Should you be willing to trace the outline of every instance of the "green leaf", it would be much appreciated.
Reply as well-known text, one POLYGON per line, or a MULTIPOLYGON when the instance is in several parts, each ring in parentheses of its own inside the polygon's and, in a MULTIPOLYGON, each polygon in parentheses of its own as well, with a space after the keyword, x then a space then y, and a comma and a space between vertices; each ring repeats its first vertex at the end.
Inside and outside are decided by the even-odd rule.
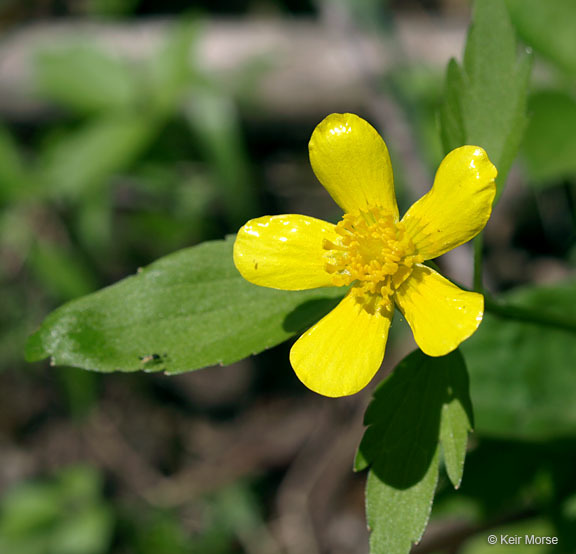
POLYGON ((517 152, 526 123, 526 92, 530 76, 531 58, 528 54, 517 55, 517 47, 513 29, 503 0, 477 0, 474 5, 473 21, 468 36, 462 67, 452 60, 448 66, 446 82, 445 101, 440 111, 441 134, 445 151, 449 151, 464 144, 478 145, 484 148, 498 169, 497 187, 500 194, 508 172, 517 152))
POLYGON ((529 102, 530 121, 527 128, 523 146, 524 161, 532 179, 539 185, 571 177, 576 175, 576 136, 574 132, 576 128, 576 100, 568 94, 558 91, 546 91, 533 94, 529 102))
MULTIPOLYGON (((572 435, 576 426, 576 375, 575 371, 576 347, 575 332, 555 326, 538 324, 530 321, 517 321, 486 313, 479 329, 462 347, 470 372, 472 396, 476 415, 476 427, 479 433, 493 436, 532 439, 544 439, 572 435)), ((576 279, 554 287, 535 287, 517 291, 504 297, 511 305, 534 309, 542 316, 557 317, 561 323, 569 316, 576 322, 576 279)))
POLYGON ((520 37, 536 51, 572 75, 576 74, 576 34, 574 30, 576 26, 576 3, 572 0, 554 0, 550 1, 532 0, 507 0, 510 16, 520 37))
POLYGON ((358 471, 370 466, 366 492, 368 524, 372 530, 371 553, 401 554, 409 552, 412 544, 420 540, 427 523, 438 476, 438 445, 442 444, 447 470, 454 485, 458 486, 461 479, 468 432, 471 428, 472 419, 465 362, 460 353, 456 351, 444 357, 430 358, 418 350, 409 355, 398 365, 393 374, 379 386, 366 413, 365 422, 368 426, 359 448, 355 466, 358 471))
POLYGON ((40 93, 45 96, 66 107, 82 112, 121 111, 135 107, 139 99, 137 84, 125 62, 104 52, 96 47, 77 43, 58 48, 44 49, 36 55, 35 76, 40 93))
POLYGON ((442 446, 444 463, 449 477, 455 488, 459 487, 462 479, 467 443, 468 433, 472 431, 473 425, 473 415, 472 405, 469 394, 469 381, 464 360, 458 351, 458 359, 444 366, 446 373, 447 390, 448 396, 443 400, 440 430, 440 439, 442 446))
POLYGON ((33 361, 51 356, 55 365, 67 365, 106 372, 113 371, 164 371, 168 373, 179 373, 217 364, 228 364, 280 343, 315 322, 332 308, 344 292, 339 288, 320 289, 298 292, 279 291, 250 284, 239 275, 232 262, 232 238, 225 241, 208 242, 175 253, 158 260, 135 275, 103 290, 69 303, 52 313, 28 342, 26 354, 28 360, 33 361))
POLYGON ((371 471, 368 476, 366 488, 366 509, 369 529, 371 530, 370 547, 370 554, 400 554, 409 553, 413 544, 419 541, 426 527, 431 508, 438 477, 438 454, 436 450, 423 476, 412 485, 403 489, 392 486, 381 480, 375 472, 371 471))

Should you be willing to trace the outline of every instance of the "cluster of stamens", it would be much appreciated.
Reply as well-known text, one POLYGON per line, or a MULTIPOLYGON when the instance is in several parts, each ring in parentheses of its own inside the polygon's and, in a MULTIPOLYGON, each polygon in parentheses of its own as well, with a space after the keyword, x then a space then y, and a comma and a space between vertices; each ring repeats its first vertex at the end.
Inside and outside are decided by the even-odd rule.
POLYGON ((391 309, 391 298, 395 291, 409 276, 415 263, 421 262, 422 258, 417 252, 411 239, 406 234, 403 223, 394 221, 393 216, 380 208, 376 207, 366 211, 345 214, 335 228, 339 238, 334 242, 324 239, 323 247, 326 251, 325 271, 333 275, 333 283, 337 286, 352 285, 351 292, 370 312, 391 309))

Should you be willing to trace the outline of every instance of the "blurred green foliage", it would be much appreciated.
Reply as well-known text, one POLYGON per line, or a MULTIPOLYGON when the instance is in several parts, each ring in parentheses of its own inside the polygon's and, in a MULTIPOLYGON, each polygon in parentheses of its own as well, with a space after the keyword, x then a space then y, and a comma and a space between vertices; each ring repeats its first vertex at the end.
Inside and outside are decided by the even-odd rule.
POLYGON ((15 554, 103 554, 109 551, 113 527, 113 517, 111 509, 101 496, 101 484, 99 475, 93 469, 86 467, 77 467, 63 470, 52 479, 36 482, 32 481, 15 487, 4 496, 0 504, 0 551, 15 554))
POLYGON ((558 546, 542 546, 540 552, 560 552, 564 554, 572 554, 576 549, 574 498, 573 470, 576 459, 576 444, 573 438, 538 442, 483 438, 466 459, 466 475, 460 490, 456 492, 445 483, 441 483, 432 515, 444 519, 458 517, 469 523, 472 529, 479 529, 487 522, 491 522, 490 531, 483 531, 465 545, 464 552, 481 552, 489 533, 514 533, 558 537, 558 546))
MULTIPOLYGON (((107 48, 79 41, 48 46, 37 53, 34 76, 39 95, 53 103, 53 112, 29 126, 12 122, 0 125, 0 352, 1 368, 22 370, 22 347, 26 335, 55 306, 111 283, 171 251, 232 232, 250 216, 260 215, 262 196, 248 150, 237 98, 254 81, 253 67, 240 71, 236 89, 206 76, 199 68, 196 45, 203 28, 199 22, 182 17, 172 26, 162 47, 148 60, 130 65, 107 48)), ((570 331, 488 315, 476 336, 462 347, 471 375, 471 393, 476 411, 476 437, 468 456, 461 490, 455 494, 447 478, 442 479, 433 517, 468 520, 478 534, 461 549, 466 554, 497 552, 497 547, 487 545, 483 525, 494 525, 494 533, 537 533, 561 536, 563 554, 576 552, 576 488, 574 339, 570 331), (499 519, 513 515, 519 522, 497 525, 499 519)), ((73 554, 115 552, 225 554, 248 551, 252 540, 261 540, 266 494, 257 494, 253 483, 234 484, 194 501, 198 531, 193 534, 177 510, 123 503, 116 491, 103 488, 101 475, 91 468, 68 468, 47 479, 25 481, 6 492, 0 502, 0 551, 15 554, 73 554)), ((561 215, 569 220, 566 244, 574 244, 576 221, 576 87, 576 15, 573 0, 507 0, 512 25, 521 40, 534 51, 535 75, 528 93, 528 120, 521 150, 522 164, 514 179, 531 184, 537 195, 523 188, 514 213, 528 222, 528 239, 513 221, 512 245, 538 243, 554 222, 543 206, 560 191, 561 215), (530 212, 523 203, 531 201, 536 207, 530 212)), ((442 100, 442 78, 437 69, 403 60, 385 80, 382 90, 394 92, 421 147, 423 162, 433 169, 442 155, 436 110, 442 100)), ((520 81, 514 77, 517 50, 508 47, 506 60, 487 65, 475 58, 487 48, 498 59, 496 44, 477 44, 464 59, 464 72, 453 79, 453 86, 471 85, 457 115, 471 110, 480 127, 492 106, 475 106, 475 95, 487 82, 505 104, 519 98, 520 81)), ((98 402, 100 376, 64 367, 55 373, 66 413, 81 421, 98 402)), ((564 283, 513 291, 504 300, 554 316, 574 316, 574 277, 564 283)), ((359 27, 394 38, 393 3, 339 1, 339 5, 359 27)), ((89 17, 128 17, 154 10, 140 0, 89 0, 82 5, 89 17)), ((568 249, 545 254, 566 269, 575 268, 568 249)), ((520 246, 532 265, 539 254, 520 246)), ((303 2, 293 9, 311 12, 311 7, 303 2)), ((273 206, 281 210, 282 199, 275 198, 273 206)), ((551 551, 530 546, 530 553, 551 551)))
POLYGON ((121 507, 115 507, 104 497, 102 477, 96 469, 86 466, 72 466, 60 470, 50 477, 32 480, 16 485, 5 494, 0 502, 0 551, 12 554, 108 554, 112 549, 119 552, 136 552, 140 554, 187 554, 191 552, 206 554, 229 554, 237 551, 238 537, 247 543, 270 540, 262 531, 262 518, 257 500, 252 492, 250 483, 238 482, 199 500, 195 505, 201 524, 195 532, 187 531, 173 510, 151 507, 138 507, 132 503, 126 503, 121 507))
POLYGON ((512 19, 521 38, 537 52, 549 60, 560 69, 576 77, 576 36, 574 32, 574 22, 576 18, 576 4, 570 0, 552 0, 548 2, 541 2, 537 0, 506 0, 512 19))
POLYGON ((252 491, 252 483, 238 481, 206 497, 201 497, 192 505, 197 523, 193 532, 187 530, 175 511, 150 507, 145 510, 134 511, 134 506, 125 506, 118 518, 117 550, 142 554, 189 554, 190 552, 206 554, 230 554, 244 551, 240 543, 244 542, 248 544, 266 542, 268 537, 262 534, 262 517, 259 504, 252 491))
POLYGON ((507 296, 513 306, 529 307, 546 314, 558 316, 558 325, 542 326, 533 321, 511 321, 487 314, 486 319, 474 338, 463 344, 463 349, 471 375, 473 404, 475 408, 478 433, 490 436, 504 436, 512 438, 544 439, 572 435, 576 425, 576 383, 573 360, 576 356, 575 327, 571 330, 560 323, 564 320, 574 319, 572 309, 567 312, 566 307, 576 305, 576 281, 572 280, 564 284, 546 287, 528 287, 507 296))
POLYGON ((7 362, 21 358, 15 348, 37 317, 33 305, 52 304, 88 293, 124 271, 178 247, 233 230, 256 209, 256 197, 232 98, 196 71, 190 57, 199 31, 197 22, 183 20, 168 32, 166 42, 145 65, 131 66, 93 45, 77 42, 45 48, 37 55, 35 76, 40 94, 62 108, 62 115, 35 130, 23 143, 5 126, 0 128, 0 248, 9 262, 0 269, 0 294, 14 298, 26 294, 33 282, 38 284, 44 298, 36 297, 23 319, 18 304, 6 306, 0 315, 0 329, 22 338, 8 343, 2 357, 7 362), (218 91, 219 101, 215 104, 209 91, 218 91), (184 119, 177 117, 185 107, 190 116, 184 119), (230 202, 230 191, 243 200, 230 202), (173 136, 180 137, 175 146, 173 136))
MULTIPOLYGON (((166 39, 149 60, 141 64, 129 64, 100 47, 79 40, 45 47, 36 55, 34 77, 39 94, 59 111, 24 134, 17 126, 0 126, 0 293, 3 300, 0 315, 0 370, 20 366, 24 337, 47 309, 65 301, 88 293, 145 263, 172 250, 232 231, 252 213, 257 213, 256 194, 232 94, 197 72, 193 53, 200 30, 199 22, 184 18, 167 27, 166 39), (242 195, 242 202, 229 202, 230 191, 242 195)), ((228 520, 211 520, 193 539, 171 512, 156 510, 120 511, 102 497, 99 475, 91 468, 67 469, 50 479, 26 482, 7 493, 2 501, 0 519, 0 551, 15 554, 82 554, 111 552, 113 532, 116 551, 167 553, 188 552, 195 543, 205 553, 232 552, 233 533, 223 530, 228 520)), ((70 416, 84 419, 99 399, 97 375, 60 367, 55 373, 70 416)), ((110 16, 129 13, 129 2, 95 1, 89 4, 95 13, 110 16)))
POLYGON ((576 176, 576 143, 573 130, 576 119, 576 34, 573 29, 576 24, 576 4, 570 0, 555 0, 548 2, 540 2, 536 0, 506 0, 512 20, 520 37, 533 49, 537 56, 538 63, 548 70, 550 78, 537 80, 529 101, 530 120, 524 140, 524 157, 531 183, 536 187, 560 186, 567 179, 574 180, 576 176))
POLYGON ((576 124, 576 99, 569 92, 560 90, 544 90, 533 93, 530 99, 529 108, 531 115, 524 142, 524 148, 525 162, 530 175, 535 184, 548 185, 576 176, 576 136, 574 132, 576 124))

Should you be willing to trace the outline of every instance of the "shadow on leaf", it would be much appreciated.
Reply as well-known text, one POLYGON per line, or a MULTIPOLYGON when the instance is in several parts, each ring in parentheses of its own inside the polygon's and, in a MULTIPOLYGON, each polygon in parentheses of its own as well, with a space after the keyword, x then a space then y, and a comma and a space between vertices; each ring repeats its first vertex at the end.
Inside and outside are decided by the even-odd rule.
POLYGON ((356 464, 358 470, 371 466, 372 472, 384 483, 396 489, 407 489, 420 482, 426 474, 438 449, 443 410, 455 401, 461 404, 469 420, 472 421, 472 409, 468 395, 468 378, 464 361, 459 351, 437 358, 428 357, 419 350, 410 354, 398 365, 393 374, 379 386, 366 413, 365 422, 368 427, 359 448, 356 464))

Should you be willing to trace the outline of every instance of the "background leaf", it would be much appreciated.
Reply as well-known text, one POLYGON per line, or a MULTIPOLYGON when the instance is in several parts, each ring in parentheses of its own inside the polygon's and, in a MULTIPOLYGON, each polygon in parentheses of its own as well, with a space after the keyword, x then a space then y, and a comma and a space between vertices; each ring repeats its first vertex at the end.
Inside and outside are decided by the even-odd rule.
POLYGON ((149 62, 147 76, 150 89, 150 101, 152 109, 159 114, 170 114, 181 105, 186 94, 193 84, 197 85, 201 78, 196 67, 195 49, 198 36, 199 24, 195 19, 181 21, 171 28, 164 42, 149 62))
POLYGON ((576 176, 576 136, 574 132, 576 125, 576 100, 569 94, 559 91, 542 91, 531 96, 529 103, 530 120, 527 128, 523 145, 524 160, 531 178, 539 184, 553 184, 556 180, 576 176))
POLYGON ((47 189, 53 193, 65 194, 74 196, 84 194, 100 186, 117 172, 125 168, 137 158, 148 144, 155 131, 155 124, 141 114, 127 113, 106 116, 89 123, 77 130, 52 141, 45 150, 39 169, 40 178, 45 182, 47 189))
POLYGON ((448 67, 446 82, 445 101, 440 111, 441 132, 444 148, 446 152, 464 144, 471 144, 483 147, 498 170, 497 186, 500 193, 513 160, 516 155, 526 123, 526 92, 530 75, 531 57, 525 54, 517 55, 517 45, 505 4, 502 0, 482 0, 474 3, 473 22, 469 31, 462 67, 453 60, 448 67))
POLYGON ((67 304, 54 312, 46 319, 39 331, 30 338, 27 348, 27 357, 32 361, 51 356, 54 363, 102 371, 160 371, 179 373, 217 364, 228 364, 280 343, 315 322, 334 306, 343 293, 341 287, 298 292, 286 292, 255 286, 244 280, 234 267, 232 260, 233 239, 223 241, 207 242, 162 258, 133 276, 105 289, 67 304))
POLYGON ((77 257, 75 252, 55 243, 39 240, 34 246, 30 254, 30 265, 36 275, 44 281, 46 287, 57 298, 66 300, 86 294, 97 288, 97 282, 93 276, 77 257))
POLYGON ((468 381, 464 359, 458 351, 439 358, 428 357, 418 350, 409 355, 398 365, 393 374, 379 386, 366 413, 365 422, 368 427, 360 445, 355 465, 357 470, 370 466, 366 492, 366 506, 368 522, 371 529, 371 553, 401 554, 409 552, 412 545, 420 539, 427 523, 438 476, 438 444, 442 442, 447 468, 452 481, 457 487, 461 478, 468 432, 471 428, 471 406, 468 394, 468 381))
POLYGON ((185 117, 193 136, 213 168, 222 192, 222 200, 229 215, 229 222, 233 229, 244 223, 254 212, 258 202, 249 165, 246 163, 247 157, 243 146, 241 129, 236 105, 230 98, 212 89, 199 89, 191 94, 185 106, 185 117))
POLYGON ((556 0, 545 2, 538 0, 507 0, 510 15, 521 38, 537 51, 562 69, 572 74, 576 74, 576 35, 574 31, 576 23, 576 3, 572 0, 556 0))
MULTIPOLYGON (((477 430, 485 435, 533 439, 538 439, 573 434, 576 423, 576 374, 574 362, 576 358, 576 346, 575 333, 558 328, 500 318, 487 313, 478 331, 462 347, 470 373, 473 403, 476 413, 477 430)), ((528 307, 562 318, 566 317, 567 307, 576 305, 576 279, 555 287, 533 287, 516 292, 505 297, 511 305, 528 307)))
POLYGON ((43 50, 37 55, 35 76, 39 90, 44 95, 65 107, 84 112, 94 112, 126 109, 135 106, 139 96, 136 80, 124 61, 104 52, 96 46, 87 46, 80 43, 63 47, 61 44, 58 49, 43 50))

